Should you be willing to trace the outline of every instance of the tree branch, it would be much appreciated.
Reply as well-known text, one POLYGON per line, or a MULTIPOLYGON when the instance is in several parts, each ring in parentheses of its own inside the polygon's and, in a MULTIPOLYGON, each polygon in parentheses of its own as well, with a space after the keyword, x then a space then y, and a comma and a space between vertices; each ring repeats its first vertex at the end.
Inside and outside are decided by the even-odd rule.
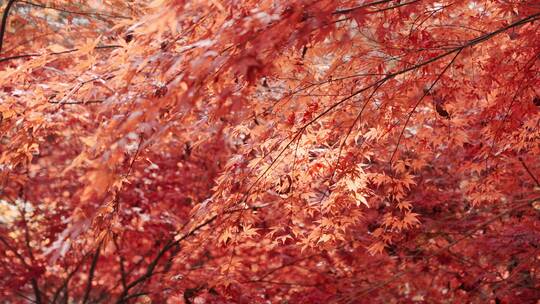
POLYGON ((89 271, 88 279, 87 284, 82 302, 82 304, 86 304, 89 298, 90 293, 92 288, 92 283, 94 276, 96 267, 100 254, 102 243, 99 243, 97 248, 94 254, 91 265, 89 271))
POLYGON ((90 252, 89 252, 84 255, 76 266, 66 277, 62 283, 58 288, 55 293, 54 292, 53 298, 50 303, 55 304, 62 291, 62 290, 66 290, 66 294, 67 292, 67 287, 71 279, 82 265, 88 256, 89 256, 90 252))
POLYGON ((535 182, 538 187, 540 187, 540 181, 538 179, 532 172, 528 167, 522 158, 523 157, 520 157, 518 158, 520 162, 526 171, 529 175, 535 182))
MULTIPOLYGON (((14 254, 21 262, 26 268, 27 270, 31 269, 30 265, 27 264, 23 256, 17 252, 17 250, 12 246, 9 243, 4 237, 0 236, 0 242, 4 243, 5 246, 14 253, 14 254)), ((37 281, 35 278, 31 278, 30 280, 32 288, 33 288, 35 296, 35 303, 40 304, 42 303, 41 298, 41 292, 37 281)))
MULTIPOLYGON (((11 57, 0 58, 0 63, 11 60, 18 59, 34 57, 37 57, 45 55, 59 55, 71 53, 75 52, 79 50, 78 48, 73 48, 75 49, 71 49, 59 52, 53 52, 45 54, 34 53, 32 54, 25 54, 10 56, 11 57)), ((107 49, 122 48, 122 46, 118 45, 104 45, 102 46, 96 46, 95 49, 107 49)))
POLYGON ((154 259, 150 263, 147 267, 145 273, 135 280, 127 285, 125 289, 121 294, 118 299, 116 303, 120 304, 121 303, 125 303, 126 299, 130 297, 128 293, 130 289, 145 281, 152 276, 157 265, 159 261, 172 246, 176 242, 171 239, 167 243, 158 253, 154 259))
POLYGON ((462 49, 459 49, 455 55, 449 63, 445 67, 441 73, 440 73, 427 90, 424 91, 422 96, 416 103, 413 108, 409 113, 404 124, 397 141, 396 146, 390 158, 389 163, 391 164, 396 153, 407 126, 412 116, 424 98, 430 93, 433 88, 442 77, 448 69, 455 61, 460 53, 461 53, 462 49))
POLYGON ((23 0, 19 0, 20 3, 22 3, 33 6, 45 9, 49 9, 58 11, 66 13, 73 14, 89 16, 107 17, 110 18, 131 19, 130 17, 120 15, 103 13, 96 12, 82 11, 74 11, 61 8, 52 6, 48 6, 44 4, 27 1, 23 0))
POLYGON ((380 1, 376 1, 368 3, 367 3, 353 7, 341 9, 339 9, 333 12, 334 15, 343 14, 348 14, 354 11, 372 6, 374 6, 391 2, 392 0, 378 0, 380 1))
POLYGON ((103 100, 94 100, 82 101, 64 102, 50 100, 50 101, 47 102, 53 104, 72 105, 82 105, 95 104, 102 103, 105 101, 103 100))
MULTIPOLYGON (((116 302, 117 304, 124 303, 129 296, 129 290, 150 278, 154 273, 155 269, 158 264, 159 260, 164 256, 166 252, 178 245, 184 240, 195 234, 199 230, 215 221, 219 215, 214 215, 205 221, 195 227, 189 232, 182 236, 178 238, 174 238, 168 241, 164 247, 160 250, 156 256, 148 266, 144 274, 139 277, 132 282, 128 284, 126 290, 123 292, 121 294, 116 302)), ((242 211, 246 209, 236 209, 230 212, 242 211)))
POLYGON ((10 10, 12 6, 17 0, 9 0, 3 13, 1 22, 0 35, 0 55, 1 53, 3 44, 3 40, 6 29, 7 23, 8 18, 10 10))
POLYGON ((30 233, 26 217, 26 199, 22 208, 19 208, 19 212, 20 212, 24 228, 25 242, 25 243, 30 259, 31 259, 33 263, 35 260, 32 249, 30 243, 31 242, 30 237, 30 233))
MULTIPOLYGON (((457 52, 461 52, 463 49, 474 46, 512 28, 538 20, 540 17, 540 13, 536 13, 489 33, 468 41, 460 46, 451 49, 430 59, 392 73, 387 74, 386 76, 359 89, 348 96, 341 99, 324 110, 323 111, 300 127, 296 132, 292 134, 292 138, 272 161, 269 165, 257 178, 249 187, 241 201, 244 202, 252 189, 260 180, 275 164, 301 133, 309 126, 341 105, 350 100, 354 97, 397 76, 407 73, 430 64, 457 52)), ((269 151, 261 160, 265 159, 270 153, 269 151)))
POLYGON ((114 238, 113 236, 113 242, 115 246, 117 254, 118 254, 119 258, 119 265, 121 278, 121 282, 123 290, 126 290, 127 286, 127 274, 125 270, 124 262, 124 258, 120 251, 120 248, 117 239, 116 235, 114 238))

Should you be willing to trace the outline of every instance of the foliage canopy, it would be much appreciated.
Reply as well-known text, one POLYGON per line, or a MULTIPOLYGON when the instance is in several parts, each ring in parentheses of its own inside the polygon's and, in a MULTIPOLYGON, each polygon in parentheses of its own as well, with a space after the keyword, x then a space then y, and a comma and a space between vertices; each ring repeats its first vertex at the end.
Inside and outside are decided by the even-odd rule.
POLYGON ((288 303, 411 303, 534 303, 540 296, 540 181, 540 6, 537 0, 339 0, 264 0, 224 1, 140 0, 36 1, 4 0, 0 40, 0 299, 13 303, 288 303))

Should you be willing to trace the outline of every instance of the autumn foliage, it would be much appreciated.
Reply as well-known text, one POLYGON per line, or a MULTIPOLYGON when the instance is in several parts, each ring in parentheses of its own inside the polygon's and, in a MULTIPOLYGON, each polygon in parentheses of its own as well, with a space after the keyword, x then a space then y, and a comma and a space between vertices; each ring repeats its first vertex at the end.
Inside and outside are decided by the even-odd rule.
POLYGON ((259 0, 255 1, 111 0, 63 1, 55 0, 3 0, 0 37, 0 303, 534 303, 540 298, 540 2, 536 0, 259 0))

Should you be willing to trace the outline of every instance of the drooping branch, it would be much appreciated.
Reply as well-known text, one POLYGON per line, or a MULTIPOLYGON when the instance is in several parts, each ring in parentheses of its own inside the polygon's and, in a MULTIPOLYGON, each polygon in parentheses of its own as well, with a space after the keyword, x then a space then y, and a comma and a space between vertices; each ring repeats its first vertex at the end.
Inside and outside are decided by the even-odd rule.
POLYGON ((341 145, 340 146, 335 164, 331 175, 331 179, 333 179, 334 178, 338 168, 342 153, 344 147, 355 126, 361 119, 363 113, 367 107, 367 106, 377 91, 383 84, 384 83, 381 83, 374 87, 374 88, 372 92, 368 97, 349 128, 341 145))
MULTIPOLYGON (((446 139, 446 123, 430 124, 434 132, 420 133, 414 151, 404 161, 405 174, 388 174, 387 165, 379 162, 379 156, 401 158, 398 136, 401 126, 408 133, 415 120, 430 119, 430 113, 418 110, 426 104, 425 95, 420 94, 404 103, 407 106, 401 110, 393 107, 421 88, 423 77, 428 86, 446 82, 450 70, 471 71, 468 66, 448 63, 463 55, 467 42, 480 43, 469 38, 486 34, 513 21, 489 23, 488 20, 470 19, 471 24, 488 32, 475 33, 456 29, 446 33, 444 29, 428 30, 429 25, 422 25, 422 35, 407 37, 407 31, 410 24, 423 24, 422 9, 433 12, 431 3, 424 3, 426 7, 415 4, 408 6, 404 14, 385 14, 388 20, 366 20, 373 33, 351 32, 346 27, 352 24, 320 29, 331 17, 328 11, 310 17, 324 24, 319 27, 304 27, 314 33, 320 31, 320 36, 276 46, 275 65, 273 56, 265 57, 267 47, 253 40, 253 49, 259 49, 254 78, 264 74, 271 83, 269 87, 265 79, 262 88, 252 82, 245 86, 241 75, 235 85, 233 79, 245 72, 240 68, 251 63, 237 63, 233 59, 242 57, 245 50, 233 47, 229 54, 212 55, 202 59, 203 70, 190 65, 190 56, 199 56, 199 50, 178 57, 182 45, 196 42, 203 35, 214 43, 210 46, 201 46, 200 54, 212 54, 230 45, 243 44, 236 31, 226 32, 232 39, 213 39, 213 26, 220 26, 211 20, 197 27, 200 31, 172 44, 168 29, 153 31, 152 19, 139 26, 137 49, 115 50, 113 54, 124 54, 108 58, 105 56, 85 58, 79 51, 68 56, 47 56, 47 50, 30 49, 19 53, 38 53, 38 60, 28 60, 19 70, 12 68, 27 59, 11 61, 4 75, 10 76, 11 71, 25 83, 8 80, 9 86, 0 93, 10 97, 7 105, 14 104, 7 112, 8 126, 22 117, 21 131, 10 130, 5 145, 16 140, 22 152, 34 153, 34 141, 43 153, 27 164, 35 178, 19 182, 31 185, 52 182, 36 189, 43 192, 36 201, 44 215, 28 211, 32 240, 36 234, 48 238, 46 242, 32 242, 32 248, 40 261, 44 255, 39 247, 58 236, 64 226, 56 226, 74 210, 78 216, 79 205, 93 216, 101 201, 90 198, 79 204, 79 186, 100 192, 102 185, 114 183, 115 191, 105 191, 116 202, 119 193, 128 192, 121 197, 125 212, 118 226, 111 227, 117 253, 102 251, 98 258, 94 248, 68 284, 62 284, 67 275, 80 262, 85 246, 61 247, 67 249, 68 257, 59 261, 60 265, 48 265, 47 271, 38 279, 47 304, 58 287, 58 303, 83 300, 83 303, 144 301, 138 296, 181 298, 182 290, 187 303, 192 286, 203 286, 211 277, 215 266, 225 265, 230 242, 223 246, 211 243, 205 244, 208 238, 229 237, 230 232, 246 238, 241 250, 231 251, 236 256, 229 261, 234 286, 239 292, 252 293, 252 286, 242 284, 259 283, 254 293, 245 297, 265 295, 271 301, 288 292, 288 286, 312 288, 318 286, 304 283, 320 283, 321 297, 342 293, 358 286, 369 288, 386 280, 399 271, 411 270, 391 285, 411 280, 411 295, 416 289, 425 289, 431 297, 431 291, 440 290, 446 279, 470 268, 476 282, 482 276, 480 268, 470 266, 478 262, 474 249, 493 249, 485 245, 485 241, 499 242, 500 247, 510 236, 494 233, 512 231, 531 236, 528 225, 532 213, 521 209, 501 218, 441 255, 455 257, 452 267, 440 267, 438 272, 427 278, 436 281, 431 284, 414 278, 419 266, 436 266, 435 257, 424 261, 425 256, 453 242, 473 227, 521 202, 509 198, 508 204, 486 204, 493 207, 471 210, 468 202, 454 202, 465 194, 472 200, 492 190, 475 188, 483 180, 465 178, 467 184, 461 183, 469 168, 475 170, 478 162, 473 158, 470 164, 467 157, 487 148, 481 145, 492 133, 486 134, 496 122, 486 121, 505 99, 491 94, 487 100, 471 95, 471 102, 462 99, 446 108, 450 112, 463 109, 463 121, 459 125, 471 141, 457 153, 444 153, 454 150, 435 144, 446 139), (58 92, 58 100, 78 83, 82 75, 101 74, 111 68, 118 68, 118 77, 109 90, 115 94, 106 100, 129 100, 134 102, 106 102, 102 106, 62 107, 64 104, 78 104, 78 95, 68 95, 74 99, 48 102, 62 104, 57 107, 46 104, 47 92, 58 92), (356 224, 356 220, 362 218, 364 207, 349 201, 350 192, 336 184, 337 187, 327 187, 328 175, 340 175, 340 169, 351 173, 351 182, 359 181, 354 171, 354 162, 366 165, 366 185, 357 188, 365 189, 375 206, 367 210, 368 216, 356 224), (364 248, 378 233, 373 234, 381 217, 388 211, 395 217, 395 229, 385 231, 383 236, 394 240, 386 247, 389 256, 365 256, 364 248), (58 169, 68 165, 68 158, 79 155, 73 165, 79 168, 65 179, 81 176, 79 182, 55 181, 60 170, 52 170, 56 164, 58 169), (193 251, 216 260, 209 264, 205 258, 198 259, 193 265, 176 269, 179 263, 174 255, 182 250, 185 256, 193 251), (152 140, 155 148, 133 153, 133 135, 141 132, 159 140, 152 140), (246 110, 238 111, 228 107, 228 94, 218 95, 219 89, 232 88, 235 94, 246 94, 237 102, 246 110), (276 206, 274 208, 230 220, 236 216, 222 216, 233 208, 252 206, 237 211, 254 210, 256 206, 276 206), (403 216, 409 210, 422 217, 423 232, 412 228, 396 229, 413 221, 403 216), (337 195, 334 204, 323 213, 315 201, 319 195, 337 195), (398 186, 407 184, 410 178, 419 185, 408 187, 404 197, 409 201, 396 207, 398 186), (178 147, 185 142, 194 143, 185 149, 200 148, 188 159, 178 159, 178 147), (172 86, 168 95, 151 97, 155 87, 162 87, 163 80, 172 86), (465 173, 448 170, 459 163, 463 152, 466 156, 465 173), (96 285, 100 271, 107 264, 113 276, 99 278, 99 288, 96 285), (343 81, 357 76, 343 76, 355 73, 377 71, 368 77, 343 81), (266 114, 275 101, 287 103, 281 110, 266 114), (323 257, 307 258, 303 248, 324 253, 323 257), (100 176, 94 165, 110 165, 110 171, 100 176), (223 69, 216 72, 212 64, 208 69, 204 63, 225 62, 223 69), (252 200, 240 199, 246 188, 255 189, 246 195, 258 196, 252 200), (37 66, 40 71, 24 77, 26 67, 37 66), (236 133, 229 135, 229 128, 238 127, 242 140, 236 140, 236 133), (202 198, 213 197, 198 208, 193 203, 202 198), (131 171, 137 171, 137 182, 129 183, 131 171), (137 158, 146 159, 152 165, 134 164, 137 158), (289 68, 305 49, 293 73, 289 68), (24 119, 24 116, 39 111, 36 119, 24 119), (204 87, 215 76, 215 88, 204 87), (167 271, 180 271, 181 275, 169 277, 167 271), (474 111, 478 104, 490 111, 474 111), (320 57, 326 62, 321 70, 318 67, 320 57), (524 218, 516 227, 510 227, 518 218, 524 218), (350 140, 358 130, 359 141, 350 140), (90 70, 80 62, 94 64, 90 70), (268 184, 269 190, 260 189, 262 183, 268 184), (248 132, 239 127, 257 128, 248 132), (196 139, 211 141, 208 146, 196 139), (261 267, 250 267, 249 263, 258 263, 261 267), (37 95, 37 108, 31 107, 37 95), (166 40, 159 46, 158 36, 166 40), (41 90, 32 95, 32 87, 41 90), (339 251, 336 247, 343 245, 348 247, 339 251), (196 92, 195 98, 184 94, 196 92), (34 132, 39 122, 41 132, 34 132), (258 106, 251 111, 252 101, 258 106), (186 213, 198 215, 190 219, 186 213), (455 221, 446 219, 450 213, 455 221), (201 186, 199 177, 204 169, 201 186), (396 136, 387 140, 390 132, 396 136), (363 130, 370 129, 370 134, 364 134, 363 130), (379 136, 381 127, 387 129, 379 136), (249 119, 248 112, 257 118, 249 119), (103 146, 101 150, 91 143, 103 146), (182 90, 172 90, 180 85, 182 90), (173 83, 166 79, 178 79, 173 83), (130 83, 124 87, 124 79, 130 83), (221 122, 213 123, 219 117, 221 122)), ((500 50, 500 44, 508 41, 505 33, 472 50, 471 64, 478 59, 474 55, 481 51, 480 73, 474 64, 472 78, 452 77, 452 86, 442 88, 437 97, 454 103, 454 92, 463 97, 467 92, 482 92, 495 83, 484 83, 485 77, 504 71, 508 77, 494 77, 502 89, 513 87, 520 80, 512 78, 512 70, 534 50, 523 36, 500 50), (496 66, 495 57, 507 52, 516 52, 515 65, 496 66)), ((170 11, 171 35, 199 19, 186 19, 180 13, 170 11)), ((451 10, 437 15, 425 24, 437 24, 451 14, 467 14, 467 3, 452 4, 451 10)), ((16 240, 2 234, 32 268, 33 266, 24 247, 23 229, 16 240)), ((412 0, 379 1, 382 5, 358 11, 358 13, 338 17, 349 17, 365 14, 367 11, 390 9, 412 0)), ((234 297, 218 283, 215 292, 206 284, 204 297, 234 297)), ((515 163, 502 162, 501 174, 528 174, 515 163)), ((374 301, 387 301, 388 297, 402 297, 402 290, 387 290, 383 286, 374 301)), ((502 185, 501 194, 524 190, 519 182, 502 185)), ((264 36, 267 29, 259 24, 234 24, 234 27, 259 30, 264 36)), ((534 37, 534 24, 519 28, 518 35, 534 37)), ((31 303, 35 300, 29 285, 23 286, 21 290, 31 303)), ((22 279, 26 272, 9 250, 22 279)), ((293 12, 301 14, 301 1, 290 4, 293 12)), ((0 155, 15 164, 20 154, 0 155)), ((101 99, 100 86, 86 93, 101 99)), ((278 41, 284 33, 269 35, 268 41, 278 41)), ((499 274, 487 265, 484 273, 490 276, 499 274)), ((498 257, 489 263, 498 266, 504 257, 498 257)), ((462 133, 450 133, 448 138, 457 140, 462 133)), ((279 26, 287 29, 296 19, 279 26)), ((93 234, 80 234, 83 242, 93 234)), ((92 38, 94 28, 89 26, 88 33, 92 38)), ((8 174, 18 174, 11 166, 8 174)), ((4 48, 5 56, 14 53, 4 48)), ((527 239, 512 242, 516 246, 527 239)), ((525 179, 525 186, 535 185, 525 179)), ((58 243, 49 248, 59 250, 58 243)), ((536 168, 530 164, 530 175, 536 168)), ((230 99, 236 106, 237 98, 230 99)))
POLYGON ((423 94, 416 103, 413 108, 408 114, 405 122, 402 128, 397 141, 396 146, 390 158, 389 163, 391 164, 396 153, 399 147, 400 143, 405 131, 408 124, 412 116, 415 112, 417 108, 420 104, 442 77, 448 69, 455 61, 461 52, 463 50, 461 49, 457 51, 457 52, 450 62, 447 64, 443 70, 432 83, 428 89, 423 92, 423 94))
MULTIPOLYGON (((376 86, 380 85, 397 76, 405 74, 442 59, 455 53, 458 53, 467 48, 474 46, 492 38, 512 28, 536 21, 536 20, 540 19, 540 12, 529 16, 489 33, 468 41, 460 46, 451 49, 443 53, 432 58, 395 72, 387 74, 386 76, 359 89, 348 96, 343 98, 330 106, 300 127, 300 128, 288 138, 291 138, 285 146, 272 161, 268 166, 256 179, 248 188, 241 202, 245 201, 251 191, 266 174, 268 173, 297 138, 308 127, 341 105, 347 102, 356 96, 376 86)), ((267 153, 260 161, 264 160, 270 153, 267 153)))

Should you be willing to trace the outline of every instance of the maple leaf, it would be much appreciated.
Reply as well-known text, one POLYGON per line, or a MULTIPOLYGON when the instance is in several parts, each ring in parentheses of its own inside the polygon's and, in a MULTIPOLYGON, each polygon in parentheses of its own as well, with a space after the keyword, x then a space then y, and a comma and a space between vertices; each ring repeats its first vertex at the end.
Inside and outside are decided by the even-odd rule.
POLYGON ((397 206, 401 212, 403 209, 410 210, 412 208, 412 204, 408 201, 402 201, 398 202, 397 206))
POLYGON ((251 225, 247 225, 242 227, 242 231, 243 235, 249 238, 251 238, 258 235, 257 229, 256 228, 252 228, 251 225))
POLYGON ((291 235, 287 234, 285 235, 283 235, 276 238, 276 242, 282 242, 280 243, 285 244, 287 239, 293 239, 291 235))
POLYGON ((384 242, 378 241, 368 247, 368 251, 371 255, 375 255, 379 254, 383 252, 386 246, 384 242))
POLYGON ((218 242, 225 244, 227 244, 229 240, 233 238, 233 233, 232 229, 228 228, 226 230, 221 233, 218 239, 218 242))
POLYGON ((366 140, 375 140, 379 138, 381 136, 382 132, 377 128, 370 128, 368 132, 364 133, 364 135, 363 135, 366 140))
POLYGON ((333 237, 331 235, 327 234, 323 234, 319 239, 316 244, 324 243, 330 241, 333 237))
POLYGON ((410 212, 406 212, 403 218, 403 222, 405 227, 407 228, 411 227, 415 227, 419 225, 420 221, 418 219, 419 214, 415 213, 408 211, 410 212))
POLYGON ((368 202, 365 196, 361 195, 356 195, 356 197, 358 200, 358 201, 357 205, 362 204, 363 204, 367 207, 369 208, 370 207, 368 202))

